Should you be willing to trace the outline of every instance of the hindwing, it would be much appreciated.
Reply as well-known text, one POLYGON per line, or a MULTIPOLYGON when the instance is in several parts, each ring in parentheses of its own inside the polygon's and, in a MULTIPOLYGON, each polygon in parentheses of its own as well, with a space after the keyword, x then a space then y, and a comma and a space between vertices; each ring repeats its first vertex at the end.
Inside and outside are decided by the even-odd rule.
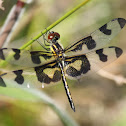
POLYGON ((61 80, 61 74, 60 70, 56 61, 54 61, 49 63, 48 63, 37 67, 25 69, 13 71, 11 72, 5 73, 1 75, 0 76, 0 86, 9 87, 18 87, 23 88, 28 87, 26 88, 35 87, 40 88, 44 85, 42 84, 50 84, 51 82, 55 82, 55 83, 61 80))
POLYGON ((94 51, 91 52, 84 55, 82 55, 71 57, 66 57, 65 62, 65 68, 64 66, 66 76, 73 78, 81 78, 79 77, 87 75, 93 72, 97 72, 99 70, 103 67, 117 59, 119 57, 120 57, 123 52, 122 49, 121 49, 117 47, 107 47, 109 48, 104 48, 94 51))

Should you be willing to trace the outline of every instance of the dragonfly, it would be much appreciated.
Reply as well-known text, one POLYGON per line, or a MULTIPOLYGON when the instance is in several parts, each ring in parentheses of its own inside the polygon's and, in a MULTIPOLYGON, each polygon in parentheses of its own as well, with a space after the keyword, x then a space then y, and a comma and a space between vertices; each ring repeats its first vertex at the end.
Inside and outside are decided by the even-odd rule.
POLYGON ((33 88, 37 87, 42 88, 46 85, 47 85, 61 81, 63 83, 67 97, 71 107, 75 113, 75 107, 70 91, 68 84, 66 80, 67 78, 72 79, 78 79, 87 75, 93 72, 95 72, 99 70, 103 67, 112 62, 118 58, 122 55, 123 51, 121 48, 114 46, 105 47, 110 41, 110 40, 118 34, 125 25, 126 24, 126 20, 123 18, 115 18, 109 22, 93 32, 89 35, 87 37, 83 37, 82 39, 64 48, 62 46, 58 41, 60 38, 60 34, 56 32, 53 31, 49 32, 47 38, 42 45, 42 47, 46 50, 42 51, 35 51, 23 50, 12 48, 4 48, 0 49, 0 59, 6 61, 11 64, 18 65, 26 68, 21 68, 21 69, 3 73, 0 76, 0 86, 5 87, 10 87, 29 88, 33 88))

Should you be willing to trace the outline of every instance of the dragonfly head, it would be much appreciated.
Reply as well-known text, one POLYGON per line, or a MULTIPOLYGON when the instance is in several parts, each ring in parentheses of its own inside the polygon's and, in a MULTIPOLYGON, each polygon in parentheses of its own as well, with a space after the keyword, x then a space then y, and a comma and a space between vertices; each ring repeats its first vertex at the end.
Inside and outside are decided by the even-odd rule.
POLYGON ((52 31, 48 34, 48 40, 53 43, 54 43, 60 38, 60 34, 56 32, 52 31))

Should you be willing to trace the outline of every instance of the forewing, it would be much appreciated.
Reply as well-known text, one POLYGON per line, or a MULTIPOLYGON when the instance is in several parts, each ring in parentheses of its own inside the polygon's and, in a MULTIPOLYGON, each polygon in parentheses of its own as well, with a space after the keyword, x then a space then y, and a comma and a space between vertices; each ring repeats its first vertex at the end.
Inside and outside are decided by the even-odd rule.
POLYGON ((67 76, 74 79, 79 78, 82 76, 88 75, 89 74, 93 72, 97 72, 99 70, 103 67, 117 59, 122 54, 123 50, 117 47, 107 47, 109 48, 104 48, 94 51, 91 52, 86 54, 87 55, 81 55, 73 57, 70 57, 66 58, 65 63, 65 72, 66 76, 67 76))
POLYGON ((61 80, 61 73, 57 63, 55 62, 57 61, 52 61, 54 62, 51 62, 47 64, 37 67, 21 70, 18 70, 7 73, 5 73, 1 75, 0 76, 0 86, 7 87, 11 87, 28 88, 35 88, 33 87, 39 88, 43 87, 44 84, 49 85, 47 84, 55 83, 61 80))
POLYGON ((28 67, 33 67, 41 65, 47 63, 49 61, 54 59, 53 55, 51 53, 42 51, 31 51, 31 52, 27 50, 14 49, 4 48, 2 49, 0 49, 0 59, 4 60, 12 64, 17 65, 28 67))
POLYGON ((126 20, 122 18, 117 18, 110 21, 110 22, 104 25, 100 28, 92 33, 91 34, 91 35, 84 38, 70 46, 66 48, 65 49, 66 55, 70 55, 70 56, 75 54, 75 55, 79 54, 83 54, 88 52, 91 51, 99 49, 105 47, 105 45, 107 45, 111 39, 115 37, 121 30, 125 25, 126 24, 126 20), (72 53, 75 52, 77 53, 72 53))

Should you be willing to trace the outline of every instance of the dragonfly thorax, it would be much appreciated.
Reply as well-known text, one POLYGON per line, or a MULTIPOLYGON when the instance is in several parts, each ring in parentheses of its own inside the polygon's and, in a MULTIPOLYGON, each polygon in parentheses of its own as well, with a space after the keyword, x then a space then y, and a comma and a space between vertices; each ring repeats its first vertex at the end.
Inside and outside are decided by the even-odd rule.
POLYGON ((55 55, 59 56, 63 54, 63 49, 61 45, 57 42, 54 44, 52 44, 51 49, 52 53, 55 55))

